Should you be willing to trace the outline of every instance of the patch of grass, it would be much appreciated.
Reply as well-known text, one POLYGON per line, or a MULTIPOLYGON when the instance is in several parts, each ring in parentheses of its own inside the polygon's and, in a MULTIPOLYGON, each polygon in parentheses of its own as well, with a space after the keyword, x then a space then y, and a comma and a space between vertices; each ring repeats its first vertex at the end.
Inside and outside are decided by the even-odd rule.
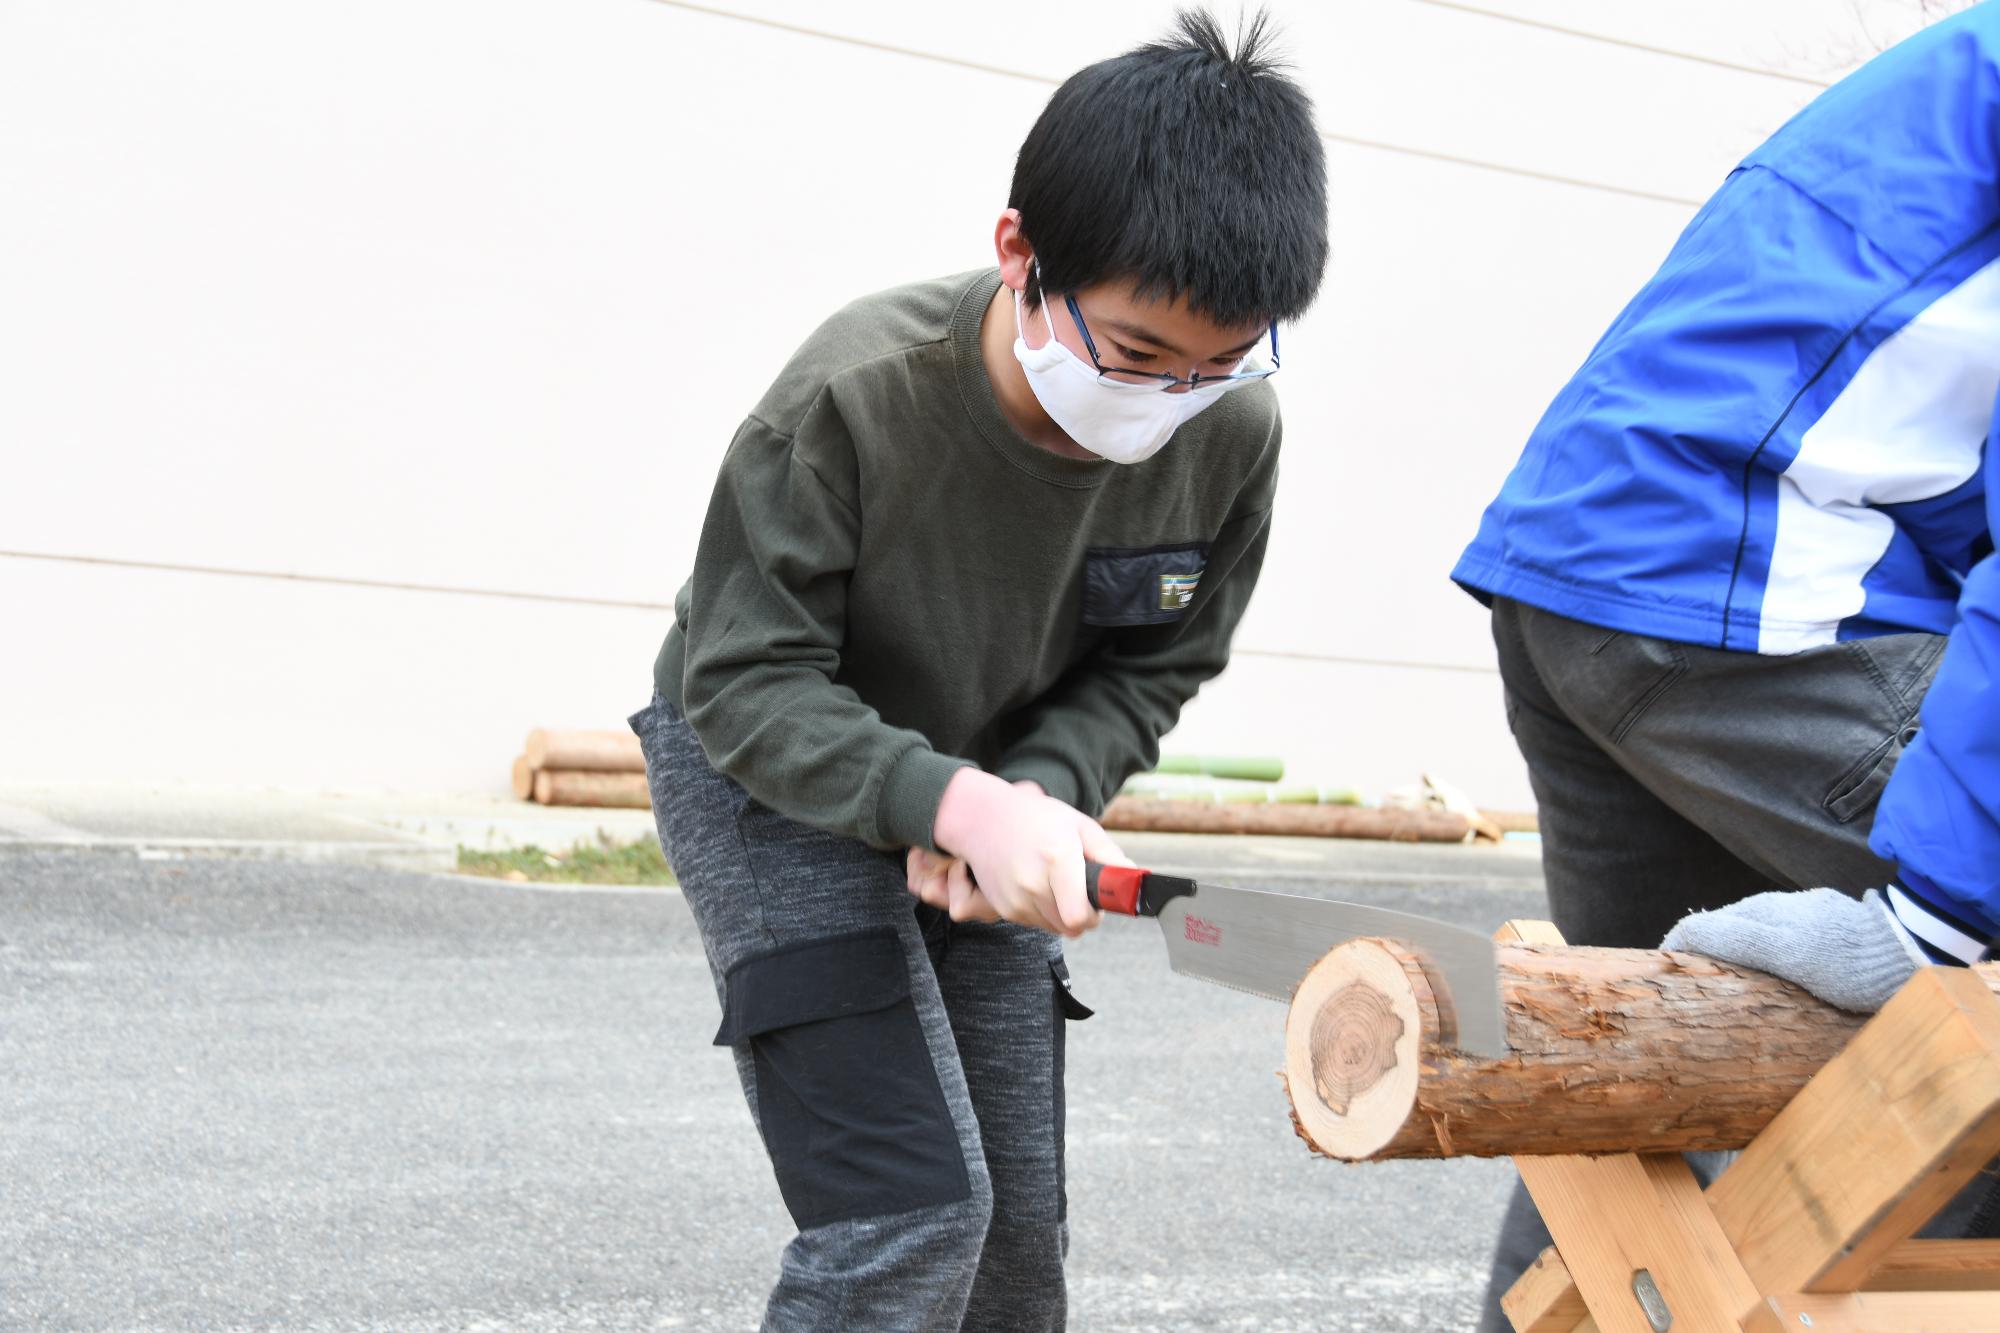
POLYGON ((464 873, 522 882, 581 884, 671 886, 677 883, 658 846, 649 840, 622 846, 579 845, 566 852, 550 852, 533 845, 511 850, 483 851, 460 845, 457 854, 457 870, 464 873))

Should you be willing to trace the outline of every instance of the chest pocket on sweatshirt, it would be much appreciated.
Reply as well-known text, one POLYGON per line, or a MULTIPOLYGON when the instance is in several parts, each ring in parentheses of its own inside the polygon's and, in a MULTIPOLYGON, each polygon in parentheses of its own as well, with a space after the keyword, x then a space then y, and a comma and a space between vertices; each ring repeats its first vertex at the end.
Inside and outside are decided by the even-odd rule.
POLYGON ((1185 543, 1149 548, 1093 548, 1087 551, 1082 612, 1084 624, 1109 627, 1161 624, 1177 620, 1193 601, 1204 571, 1208 549, 1204 543, 1185 543))

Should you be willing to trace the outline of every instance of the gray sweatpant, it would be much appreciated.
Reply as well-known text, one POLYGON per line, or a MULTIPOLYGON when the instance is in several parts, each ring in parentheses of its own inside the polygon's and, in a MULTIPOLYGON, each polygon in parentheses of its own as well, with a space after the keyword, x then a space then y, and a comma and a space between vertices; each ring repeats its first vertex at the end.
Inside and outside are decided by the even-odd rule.
MULTIPOLYGON (((1886 884, 1896 872, 1867 847, 1876 801, 1916 728, 1918 709, 1944 646, 1943 636, 1910 633, 1847 642, 1787 657, 1723 651, 1605 630, 1505 599, 1496 599, 1492 620, 1510 722, 1538 800, 1551 919, 1572 944, 1654 949, 1679 917, 1773 889, 1833 887, 1855 894, 1886 884)), ((1502 1229, 1480 1333, 1508 1330, 1497 1299, 1551 1241, 1525 1191, 1517 1187, 1502 1229)), ((1991 1235, 2000 1215, 2000 1197, 1979 1180, 1925 1230, 1936 1236, 1991 1235)), ((1697 1174, 1708 1179, 1726 1155, 1693 1154, 1697 1174)))
POLYGON ((1065 1325, 1067 1229, 1063 1166, 1063 1024, 1089 1013, 1071 997, 1057 937, 1010 924, 954 924, 907 893, 902 857, 799 824, 765 807, 711 768, 684 717, 657 695, 629 721, 642 742, 659 834, 702 937, 724 1013, 715 1044, 728 1045, 797 1234, 785 1248, 762 1326, 769 1330, 1059 1330, 1065 1325))

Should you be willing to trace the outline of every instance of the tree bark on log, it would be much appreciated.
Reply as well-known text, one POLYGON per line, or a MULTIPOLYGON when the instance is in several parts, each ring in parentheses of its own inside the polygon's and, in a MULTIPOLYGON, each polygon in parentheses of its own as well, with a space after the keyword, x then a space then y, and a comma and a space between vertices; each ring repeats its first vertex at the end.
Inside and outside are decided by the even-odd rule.
POLYGON ((1400 810, 1331 805, 1253 804, 1183 801, 1122 796, 1109 803, 1099 823, 1113 831, 1225 833, 1336 837, 1415 842, 1464 842, 1472 829, 1463 816, 1437 811, 1400 810))
POLYGON ((1485 820, 1503 834, 1516 832, 1539 833, 1539 819, 1537 811, 1504 811, 1481 809, 1480 814, 1485 820))
MULTIPOLYGON (((1505 944, 1496 950, 1509 1056, 1491 1061, 1454 1050, 1449 999, 1416 957, 1395 941, 1362 939, 1340 944, 1311 969, 1295 993, 1287 1021, 1285 1079, 1296 1131, 1315 1152, 1345 1160, 1736 1149, 1745 1146, 1865 1022, 1777 978, 1685 953, 1505 944)), ((2000 991, 2000 966, 1981 966, 1987 984, 2000 991)))
POLYGON ((644 773, 644 759, 637 736, 629 731, 571 731, 536 729, 529 734, 523 751, 532 769, 630 773, 644 773))

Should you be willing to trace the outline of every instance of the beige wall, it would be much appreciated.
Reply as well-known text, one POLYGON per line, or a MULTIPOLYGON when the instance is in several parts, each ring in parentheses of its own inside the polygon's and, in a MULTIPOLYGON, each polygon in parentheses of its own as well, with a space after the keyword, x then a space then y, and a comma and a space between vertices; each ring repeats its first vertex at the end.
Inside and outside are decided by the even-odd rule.
MULTIPOLYGON (((0 542, 0 779, 176 779, 313 788, 494 789, 530 725, 612 725, 643 701, 663 613, 614 603, 666 603, 686 570, 711 475, 735 422, 788 350, 825 313, 860 291, 985 263, 1017 142, 1062 74, 1159 31, 1172 6, 724 0, 713 9, 648 0, 372 0, 335 6, 252 0, 3 0, 0 30, 0 542), (544 601, 188 572, 160 565, 527 593, 544 601)), ((1444 578, 1542 406, 1733 160, 1808 99, 1826 75, 1919 19, 1915 7, 1827 0, 1606 5, 1575 0, 1491 0, 1487 12, 1422 0, 1277 4, 1328 138, 1335 204, 1333 269, 1317 312, 1285 335, 1286 464, 1272 559, 1231 670, 1190 709, 1175 745, 1282 752, 1311 774, 1376 790, 1433 769, 1498 805, 1526 801, 1478 608, 1444 578)))

